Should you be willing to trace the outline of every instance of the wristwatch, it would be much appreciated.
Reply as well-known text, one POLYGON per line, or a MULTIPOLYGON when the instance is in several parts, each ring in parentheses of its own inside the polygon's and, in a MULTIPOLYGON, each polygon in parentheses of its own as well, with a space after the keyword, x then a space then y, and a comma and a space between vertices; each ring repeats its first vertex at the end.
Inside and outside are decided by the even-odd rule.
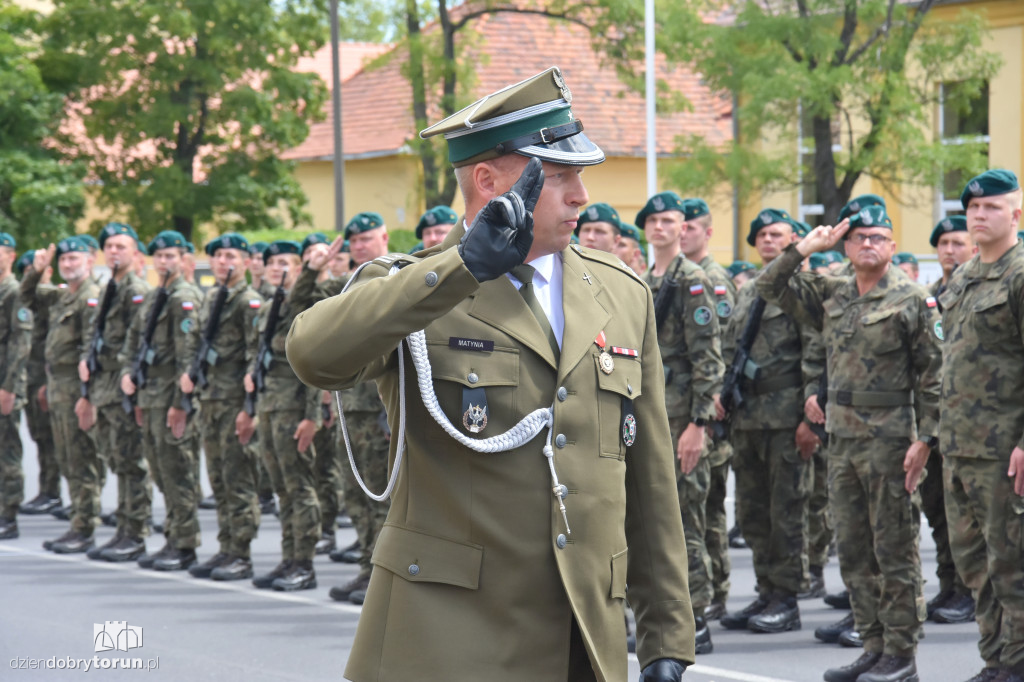
POLYGON ((699 427, 705 427, 707 424, 707 419, 701 418, 697 418, 692 421, 693 424, 699 427))
POLYGON ((939 438, 936 436, 931 436, 924 440, 928 447, 934 449, 939 445, 939 438))

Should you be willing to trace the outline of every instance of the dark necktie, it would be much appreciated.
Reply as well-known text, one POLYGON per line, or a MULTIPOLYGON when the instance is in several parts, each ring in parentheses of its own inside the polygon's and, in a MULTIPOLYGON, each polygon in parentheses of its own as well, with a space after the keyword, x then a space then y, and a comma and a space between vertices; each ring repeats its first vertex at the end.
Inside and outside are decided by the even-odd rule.
POLYGON ((522 283, 519 292, 537 320, 541 328, 545 333, 556 359, 560 356, 560 351, 557 340, 548 318, 541 304, 536 296, 533 283, 533 276, 536 268, 526 264, 522 264, 511 269, 511 274, 522 283))

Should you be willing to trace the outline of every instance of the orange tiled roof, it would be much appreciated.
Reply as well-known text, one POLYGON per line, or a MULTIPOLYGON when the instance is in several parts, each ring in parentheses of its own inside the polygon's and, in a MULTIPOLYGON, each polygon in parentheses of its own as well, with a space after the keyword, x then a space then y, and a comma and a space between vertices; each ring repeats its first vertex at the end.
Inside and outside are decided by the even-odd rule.
MULTIPOLYGON (((474 32, 476 39, 463 58, 476 61, 474 93, 478 96, 525 79, 555 64, 561 68, 574 97, 573 110, 584 123, 589 137, 599 144, 608 156, 643 157, 646 143, 644 98, 626 87, 610 67, 601 65, 601 56, 593 51, 587 30, 575 24, 532 14, 496 13, 475 20, 461 30, 474 32)), ((344 152, 347 158, 399 154, 416 133, 411 111, 411 87, 400 71, 405 60, 404 52, 379 68, 362 70, 342 84, 344 152)), ((682 68, 668 69, 659 58, 659 75, 692 103, 692 111, 658 116, 658 154, 672 154, 677 136, 688 134, 702 135, 715 145, 731 139, 731 102, 711 94, 696 75, 682 68)), ((289 160, 326 159, 333 157, 332 106, 328 100, 325 121, 312 125, 309 137, 301 145, 281 155, 289 160)), ((435 107, 431 121, 440 119, 435 107)))
MULTIPOLYGON (((355 42, 340 42, 339 62, 341 73, 339 79, 343 82, 361 71, 365 63, 393 48, 391 44, 355 42)), ((304 57, 300 58, 294 70, 300 72, 316 72, 330 89, 332 82, 331 46, 329 41, 310 57, 304 57)))

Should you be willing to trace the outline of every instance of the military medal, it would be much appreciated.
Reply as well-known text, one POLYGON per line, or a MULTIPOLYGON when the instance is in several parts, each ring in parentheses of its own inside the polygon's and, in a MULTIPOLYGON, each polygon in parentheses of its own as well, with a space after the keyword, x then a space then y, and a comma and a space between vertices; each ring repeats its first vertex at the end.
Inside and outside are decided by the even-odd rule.
POLYGON ((595 344, 602 350, 598 360, 601 371, 606 374, 609 375, 614 371, 614 361, 609 353, 605 350, 606 346, 606 336, 603 329, 595 340, 595 344))
POLYGON ((626 447, 630 447, 636 442, 637 428, 637 424, 633 408, 633 400, 624 397, 622 403, 622 413, 623 415, 621 427, 621 434, 623 443, 626 447))
POLYGON ((462 424, 466 431, 473 434, 479 433, 486 428, 488 421, 486 391, 482 388, 463 388, 463 411, 462 424))

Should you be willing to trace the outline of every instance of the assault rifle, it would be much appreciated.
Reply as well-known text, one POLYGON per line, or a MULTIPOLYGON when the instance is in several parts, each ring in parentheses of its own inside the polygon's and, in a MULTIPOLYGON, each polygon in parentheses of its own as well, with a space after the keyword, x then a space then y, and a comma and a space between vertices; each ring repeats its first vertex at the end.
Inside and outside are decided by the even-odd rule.
POLYGON ((675 292, 680 286, 677 276, 683 261, 680 259, 676 264, 671 274, 666 272, 654 300, 654 306, 656 322, 656 328, 660 331, 668 315, 675 292))
MULTIPOLYGON (((153 301, 147 315, 146 322, 140 346, 132 366, 130 375, 136 387, 136 395, 147 383, 148 370, 155 358, 155 351, 152 347, 152 343, 159 317, 169 298, 167 283, 170 276, 169 272, 164 275, 160 286, 155 293, 153 301)), ((121 405, 127 414, 133 411, 133 399, 126 395, 121 405)))
POLYGON ((761 296, 757 296, 751 309, 740 337, 733 359, 724 376, 720 401, 726 413, 726 422, 712 422, 716 440, 722 438, 726 431, 725 427, 732 412, 743 404, 744 398, 740 387, 743 377, 755 382, 760 376, 760 367, 750 359, 750 350, 756 337, 766 304, 766 302, 761 296))
MULTIPOLYGON (((194 387, 205 388, 209 385, 207 374, 209 367, 216 365, 218 355, 211 345, 218 331, 221 315, 229 292, 228 285, 236 269, 232 266, 229 270, 225 279, 220 285, 216 293, 211 309, 210 315, 203 333, 199 347, 188 372, 188 376, 194 387)), ((182 394, 182 407, 187 414, 192 414, 195 408, 193 403, 192 394, 182 394)))
POLYGON ((244 408, 247 414, 251 416, 255 415, 257 394, 266 390, 266 374, 272 365, 273 359, 271 344, 280 316, 280 310, 287 293, 284 286, 289 270, 285 268, 282 273, 281 282, 275 291, 263 333, 260 339, 256 360, 256 366, 253 381, 256 389, 251 393, 246 393, 244 408))
MULTIPOLYGON (((118 288, 112 273, 105 289, 100 308, 94 322, 94 331, 86 359, 86 366, 90 375, 90 381, 81 382, 80 390, 82 398, 89 399, 89 388, 92 376, 103 370, 99 360, 99 356, 104 346, 104 340, 103 336, 106 322, 106 318, 113 303, 118 288)), ((118 264, 113 263, 114 270, 118 264)))

